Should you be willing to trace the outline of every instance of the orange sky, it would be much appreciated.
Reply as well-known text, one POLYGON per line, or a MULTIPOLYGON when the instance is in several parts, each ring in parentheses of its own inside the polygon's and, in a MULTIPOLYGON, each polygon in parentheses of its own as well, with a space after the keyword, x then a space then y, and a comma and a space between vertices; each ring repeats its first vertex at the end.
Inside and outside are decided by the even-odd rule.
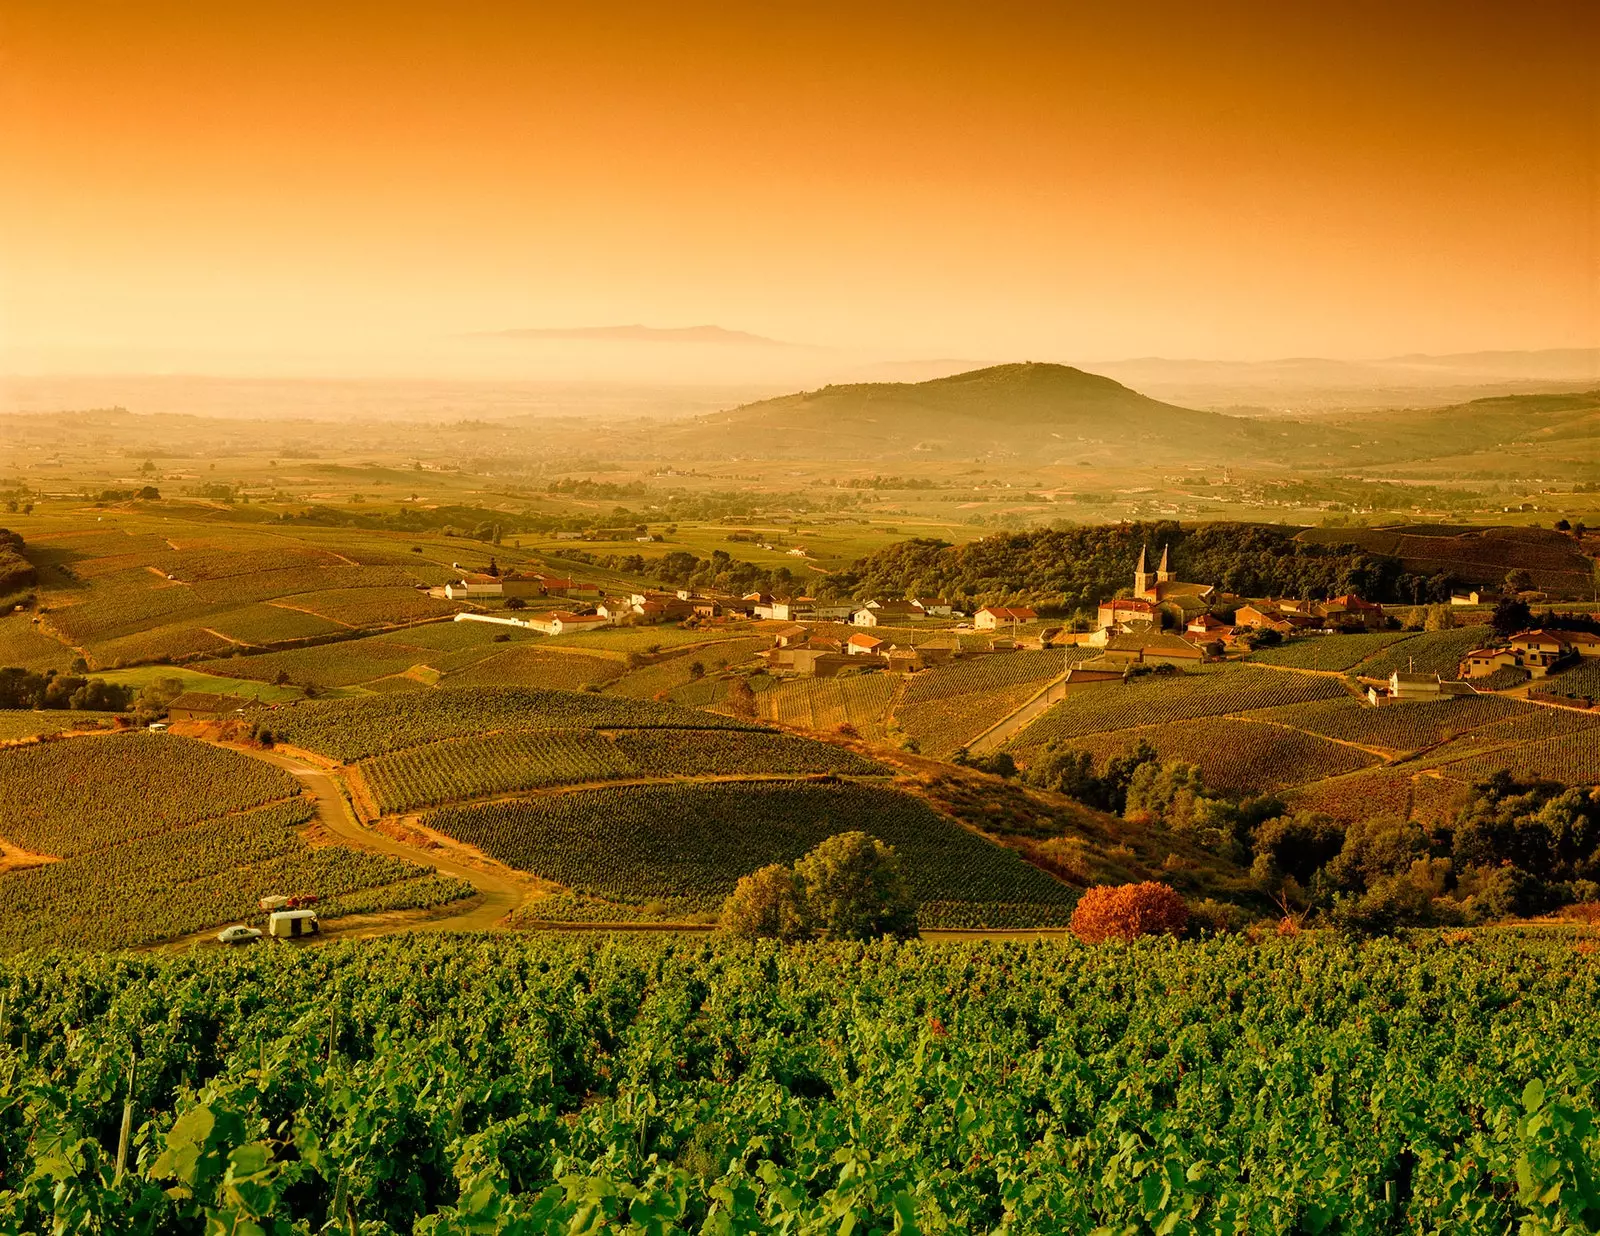
POLYGON ((708 323, 876 356, 1079 360, 1144 355, 1246 358, 1600 345, 1600 6, 1589 0, 1540 3, 1209 4, 1027 5, 360 3, 0 0, 0 366, 17 371, 174 369, 249 372, 422 372, 461 364, 459 332, 545 326, 708 323))

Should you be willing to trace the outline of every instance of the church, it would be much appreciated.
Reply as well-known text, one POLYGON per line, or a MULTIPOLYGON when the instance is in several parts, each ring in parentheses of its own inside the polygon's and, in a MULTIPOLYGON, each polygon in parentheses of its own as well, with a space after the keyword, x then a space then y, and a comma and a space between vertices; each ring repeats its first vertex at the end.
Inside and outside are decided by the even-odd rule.
POLYGON ((1210 585, 1175 580, 1169 564, 1169 550, 1164 545, 1159 567, 1154 573, 1147 569, 1147 552, 1143 547, 1133 577, 1131 600, 1109 600, 1101 603, 1100 627, 1113 627, 1127 622, 1156 621, 1158 611, 1165 610, 1182 625, 1194 616, 1207 610, 1215 597, 1216 589, 1210 585))

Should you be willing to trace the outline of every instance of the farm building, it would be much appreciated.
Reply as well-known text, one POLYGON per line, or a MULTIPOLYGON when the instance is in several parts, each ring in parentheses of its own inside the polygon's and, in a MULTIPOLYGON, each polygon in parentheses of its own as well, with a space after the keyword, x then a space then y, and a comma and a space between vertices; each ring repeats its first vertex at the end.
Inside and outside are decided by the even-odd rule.
POLYGON ((577 614, 565 611, 556 611, 539 618, 530 620, 528 624, 532 629, 553 636, 580 630, 596 629, 610 624, 610 619, 600 614, 577 614))
POLYGON ((1174 634, 1152 631, 1148 633, 1117 635, 1106 642, 1101 659, 1109 663, 1142 663, 1195 664, 1216 658, 1222 651, 1220 643, 1214 640, 1198 640, 1174 634))
POLYGON ((977 611, 974 617, 974 627, 981 630, 995 630, 1005 626, 1013 626, 1034 621, 1037 617, 1036 611, 1026 607, 1011 607, 987 606, 977 611))
POLYGON ((1535 678, 1543 677, 1579 658, 1600 657, 1600 637, 1585 631, 1538 629, 1514 634, 1506 644, 1471 651, 1461 664, 1460 671, 1463 677, 1470 678, 1485 676, 1503 667, 1515 667, 1525 669, 1535 678))
POLYGON ((866 627, 891 626, 927 617, 922 607, 911 602, 903 601, 880 601, 874 600, 855 610, 849 619, 854 625, 866 627))
POLYGON ((850 655, 863 655, 879 653, 884 647, 884 641, 875 637, 862 633, 851 634, 845 645, 845 651, 850 655))

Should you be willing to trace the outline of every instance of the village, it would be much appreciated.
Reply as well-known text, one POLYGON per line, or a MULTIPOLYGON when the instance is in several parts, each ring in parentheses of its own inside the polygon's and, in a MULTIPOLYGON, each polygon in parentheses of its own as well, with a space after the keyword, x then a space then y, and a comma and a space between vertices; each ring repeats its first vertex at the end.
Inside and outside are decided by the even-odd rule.
MULTIPOLYGON (((877 597, 861 601, 825 601, 802 595, 701 595, 688 590, 643 590, 611 596, 596 585, 538 572, 472 572, 434 592, 449 599, 500 606, 460 613, 456 621, 505 624, 552 636, 587 630, 667 623, 714 626, 751 621, 772 643, 758 655, 773 676, 825 678, 869 672, 910 674, 956 659, 1063 648, 1062 685, 1071 689, 1147 673, 1168 673, 1242 657, 1266 645, 1398 629, 1399 619, 1380 605, 1351 592, 1326 599, 1238 597, 1209 584, 1178 579, 1165 546, 1154 569, 1142 549, 1127 588, 1099 601, 1093 622, 1050 620, 1028 605, 987 605, 967 614, 946 599, 931 596, 877 597)), ((1600 657, 1600 636, 1579 630, 1529 629, 1469 652, 1455 676, 1396 669, 1384 680, 1360 681, 1369 702, 1438 699, 1488 690, 1483 681, 1509 667, 1537 680, 1586 658, 1600 657)), ((1452 593, 1451 609, 1480 609, 1498 598, 1484 589, 1452 593)))

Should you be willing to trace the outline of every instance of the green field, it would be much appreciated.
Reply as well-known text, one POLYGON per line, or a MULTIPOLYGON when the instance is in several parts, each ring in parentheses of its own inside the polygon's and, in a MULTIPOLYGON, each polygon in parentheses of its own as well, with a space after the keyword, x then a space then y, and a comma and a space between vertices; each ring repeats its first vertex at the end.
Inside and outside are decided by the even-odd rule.
POLYGON ((1427 1232, 1473 1236, 1590 1230, 1584 1181, 1600 1147, 1594 1124, 1600 973, 1567 932, 1482 931, 1358 945, 1326 937, 1092 948, 1058 942, 778 948, 677 941, 490 940, 411 937, 298 952, 262 949, 181 957, 27 959, 0 964, 12 1086, 28 1095, 27 1118, 0 1123, 0 1210, 16 1231, 49 1232, 70 1203, 85 1229, 140 1236, 248 1221, 259 1230, 315 1230, 334 1209, 362 1232, 494 1232, 510 1217, 529 1231, 1007 1232, 1027 1236, 1098 1232, 1427 1232), (134 1150, 120 1180, 111 1169, 126 1094, 134 1150), (276 1135, 288 1112, 325 1153, 276 1135))

